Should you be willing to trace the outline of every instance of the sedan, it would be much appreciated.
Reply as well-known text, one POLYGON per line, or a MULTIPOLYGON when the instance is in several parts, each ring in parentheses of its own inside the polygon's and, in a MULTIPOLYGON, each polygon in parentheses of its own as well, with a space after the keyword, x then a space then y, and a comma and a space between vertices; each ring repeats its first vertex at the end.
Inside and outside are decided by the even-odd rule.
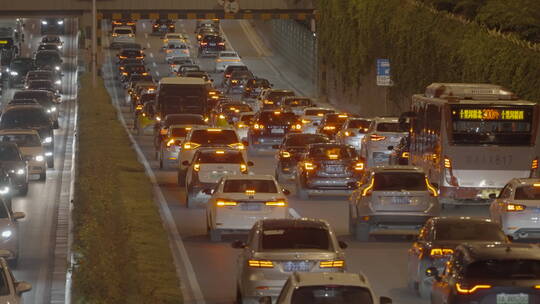
POLYGON ((215 71, 218 72, 223 72, 227 66, 232 65, 244 65, 241 60, 240 56, 235 52, 233 51, 222 51, 218 53, 216 60, 215 71))
POLYGON ((20 241, 18 225, 17 220, 25 218, 25 212, 12 212, 7 204, 2 200, 0 200, 0 252, 8 252, 9 254, 3 256, 3 258, 7 259, 11 267, 16 267, 18 262, 19 256, 19 241, 20 241))

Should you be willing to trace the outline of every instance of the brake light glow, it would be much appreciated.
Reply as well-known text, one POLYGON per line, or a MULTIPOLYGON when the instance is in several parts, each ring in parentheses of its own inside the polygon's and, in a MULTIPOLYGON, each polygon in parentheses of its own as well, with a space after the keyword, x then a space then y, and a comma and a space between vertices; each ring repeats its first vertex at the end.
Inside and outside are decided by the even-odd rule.
POLYGON ((334 261, 322 261, 319 263, 319 267, 322 268, 343 268, 345 264, 346 263, 342 260, 336 260, 334 261))
POLYGON ((199 172, 200 170, 200 165, 199 163, 195 163, 193 166, 193 170, 196 172, 199 172))
POLYGON ((240 164, 240 171, 243 173, 247 173, 248 169, 246 165, 247 164, 240 164))
POLYGON ((316 167, 313 163, 307 162, 305 162, 304 165, 305 170, 306 170, 310 171, 315 169, 316 167))
POLYGON ((136 110, 142 110, 143 108, 143 106, 141 105, 137 105, 136 108, 136 110))
POLYGON ((401 156, 403 158, 404 158, 408 159, 410 155, 409 152, 403 152, 401 156))
POLYGON ((193 142, 187 142, 183 144, 183 148, 186 150, 189 150, 198 148, 201 145, 193 142))
POLYGON ((254 129, 260 129, 260 130, 264 129, 264 125, 256 123, 255 125, 254 123, 254 129))
POLYGON ((245 148, 245 146, 241 143, 232 143, 234 144, 230 144, 229 147, 240 150, 244 150, 245 148))
POLYGON ((509 203, 507 204, 506 205, 505 210, 508 212, 518 212, 523 211, 527 208, 526 207, 525 205, 509 203))
POLYGON ((120 59, 127 59, 127 56, 119 56, 120 59))
POLYGON ((272 261, 253 260, 248 260, 248 263, 249 267, 262 268, 273 268, 274 266, 272 261))
POLYGON ((223 200, 225 199, 219 199, 218 201, 217 199, 216 205, 221 207, 226 206, 236 206, 237 204, 237 202, 233 201, 223 200))
POLYGON ((534 158, 531 164, 531 170, 535 170, 538 169, 539 165, 539 161, 537 156, 535 159, 534 158))
POLYGON ((172 146, 175 142, 175 139, 171 139, 167 142, 166 146, 167 144, 167 148, 168 147, 172 146))
POLYGON ((356 171, 363 171, 364 169, 364 164, 363 162, 359 162, 355 164, 354 169, 356 171))
POLYGON ((430 252, 430 256, 433 257, 437 258, 453 254, 453 249, 439 248, 432 248, 430 252))
POLYGON ((286 158, 290 158, 291 156, 290 152, 286 151, 281 151, 280 153, 281 157, 286 158))
POLYGON ((205 42, 201 42, 202 47, 203 46, 206 46, 208 44, 205 42))
POLYGON ((268 201, 264 203, 266 204, 264 205, 269 206, 283 207, 287 206, 287 203, 285 201, 268 201))
POLYGON ((374 178, 372 178, 370 184, 365 188, 364 189, 362 192, 362 196, 366 196, 371 195, 373 187, 374 187, 374 178))
POLYGON ((463 294, 471 294, 475 292, 476 290, 481 289, 489 289, 493 286, 489 285, 474 285, 472 288, 468 289, 467 288, 462 286, 460 283, 456 283, 456 289, 458 293, 463 294))
POLYGON ((448 158, 444 158, 444 167, 447 168, 452 168, 451 160, 448 158))
POLYGON ((337 128, 334 126, 324 126, 323 129, 326 130, 334 130, 337 128))
POLYGON ((373 141, 381 141, 387 138, 385 137, 387 136, 376 135, 378 134, 373 134, 370 136, 370 140, 373 141))
POLYGON ((306 119, 302 119, 302 123, 305 124, 307 124, 311 122, 311 121, 306 119))

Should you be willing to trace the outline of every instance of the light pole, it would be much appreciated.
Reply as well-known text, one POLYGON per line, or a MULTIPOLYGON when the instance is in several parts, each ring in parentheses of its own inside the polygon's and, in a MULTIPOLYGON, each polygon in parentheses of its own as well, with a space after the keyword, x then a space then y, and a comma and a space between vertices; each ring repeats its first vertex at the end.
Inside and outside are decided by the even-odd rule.
POLYGON ((97 17, 96 0, 92 0, 92 49, 91 53, 92 69, 92 84, 94 88, 97 87, 97 17))

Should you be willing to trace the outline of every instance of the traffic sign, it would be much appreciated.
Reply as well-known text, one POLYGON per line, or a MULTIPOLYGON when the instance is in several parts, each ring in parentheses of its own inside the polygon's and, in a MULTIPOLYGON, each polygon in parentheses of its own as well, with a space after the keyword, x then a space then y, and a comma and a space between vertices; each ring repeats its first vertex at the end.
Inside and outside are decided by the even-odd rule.
POLYGON ((392 83, 390 71, 390 63, 389 59, 377 59, 376 63, 377 65, 377 85, 380 86, 390 86, 394 85, 392 83))
POLYGON ((223 4, 225 13, 230 14, 235 14, 239 12, 240 8, 238 2, 235 0, 225 0, 224 5, 223 4))

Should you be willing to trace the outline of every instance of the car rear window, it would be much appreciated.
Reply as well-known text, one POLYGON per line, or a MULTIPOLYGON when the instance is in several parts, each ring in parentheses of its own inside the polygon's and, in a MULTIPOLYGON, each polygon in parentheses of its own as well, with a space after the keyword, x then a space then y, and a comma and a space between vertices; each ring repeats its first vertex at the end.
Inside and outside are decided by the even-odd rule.
POLYGON ((540 260, 516 259, 505 259, 503 260, 491 259, 489 260, 485 260, 474 262, 468 265, 465 272, 465 278, 470 279, 504 280, 540 280, 540 260))
POLYGON ((520 186, 516 188, 514 199, 517 200, 540 200, 540 187, 536 187, 531 185, 526 185, 528 186, 520 186))
POLYGON ((188 132, 190 128, 184 127, 174 127, 176 128, 172 128, 171 133, 172 136, 175 137, 186 137, 188 132))
POLYGON ((19 161, 20 159, 17 149, 11 145, 1 145, 0 148, 0 161, 19 161))
POLYGON ((305 107, 310 106, 312 105, 312 101, 310 99, 306 98, 302 99, 288 99, 284 100, 284 105, 293 106, 303 106, 305 107))
POLYGON ((248 190, 252 190, 256 193, 277 193, 278 191, 275 183, 273 180, 261 179, 235 179, 231 180, 225 180, 223 192, 226 193, 244 193, 248 190))
POLYGON ((287 146, 306 146, 310 144, 321 143, 326 143, 330 141, 327 137, 322 135, 316 134, 301 134, 295 135, 297 134, 290 136, 289 135, 286 139, 284 144, 287 146))
POLYGON ((261 113, 260 118, 260 120, 264 123, 284 123, 297 120, 297 116, 293 113, 291 112, 287 112, 276 111, 272 112, 265 112, 261 113))
POLYGON ((320 115, 322 116, 328 113, 333 113, 336 111, 332 110, 326 110, 314 109, 310 109, 312 110, 307 110, 305 111, 305 115, 310 116, 315 116, 320 115))
POLYGON ((331 250, 329 231, 326 229, 314 227, 285 227, 281 228, 273 228, 264 230, 262 234, 261 247, 262 250, 275 250, 292 249, 297 250, 308 249, 331 250))
POLYGON ((309 156, 314 158, 335 160, 348 159, 353 158, 357 156, 354 148, 349 147, 345 146, 335 146, 331 145, 329 146, 312 147, 309 152, 309 156))
POLYGON ((237 143, 238 139, 236 134, 234 130, 221 130, 217 131, 201 130, 194 130, 191 137, 191 141, 199 144, 220 144, 227 145, 237 143))
POLYGON ((350 120, 348 124, 348 128, 358 128, 365 132, 369 127, 372 121, 366 120, 354 119, 356 120, 350 120))
POLYGON ((326 286, 304 286, 295 289, 292 295, 291 304, 340 304, 344 303, 357 304, 372 304, 373 300, 370 291, 366 288, 355 286, 328 285, 326 286))
POLYGON ((407 132, 407 131, 406 127, 401 125, 402 124, 395 122, 397 123, 378 123, 376 127, 376 131, 383 132, 407 132))
POLYGON ((338 123, 342 124, 348 119, 348 115, 344 114, 339 114, 335 113, 337 114, 331 114, 327 115, 325 119, 326 123, 338 123))
POLYGON ((270 100, 278 101, 280 99, 285 96, 295 96, 295 93, 291 91, 272 91, 267 95, 267 99, 270 100))
POLYGON ((434 236, 435 240, 448 241, 460 240, 469 241, 497 241, 504 242, 506 241, 506 237, 497 224, 485 221, 484 222, 476 221, 461 221, 457 222, 451 221, 449 222, 441 222, 436 224, 435 232, 434 236))
POLYGON ((117 34, 121 34, 123 35, 128 34, 132 34, 132 30, 128 29, 116 29, 113 31, 117 34))
POLYGON ((206 152, 200 153, 197 159, 198 163, 229 163, 238 164, 243 163, 243 159, 242 154, 238 151, 226 151, 215 150, 217 151, 206 152))
POLYGON ((421 173, 409 172, 380 172, 375 174, 374 189, 376 191, 400 191, 404 190, 413 191, 423 191, 427 190, 427 185, 425 175, 421 173))

